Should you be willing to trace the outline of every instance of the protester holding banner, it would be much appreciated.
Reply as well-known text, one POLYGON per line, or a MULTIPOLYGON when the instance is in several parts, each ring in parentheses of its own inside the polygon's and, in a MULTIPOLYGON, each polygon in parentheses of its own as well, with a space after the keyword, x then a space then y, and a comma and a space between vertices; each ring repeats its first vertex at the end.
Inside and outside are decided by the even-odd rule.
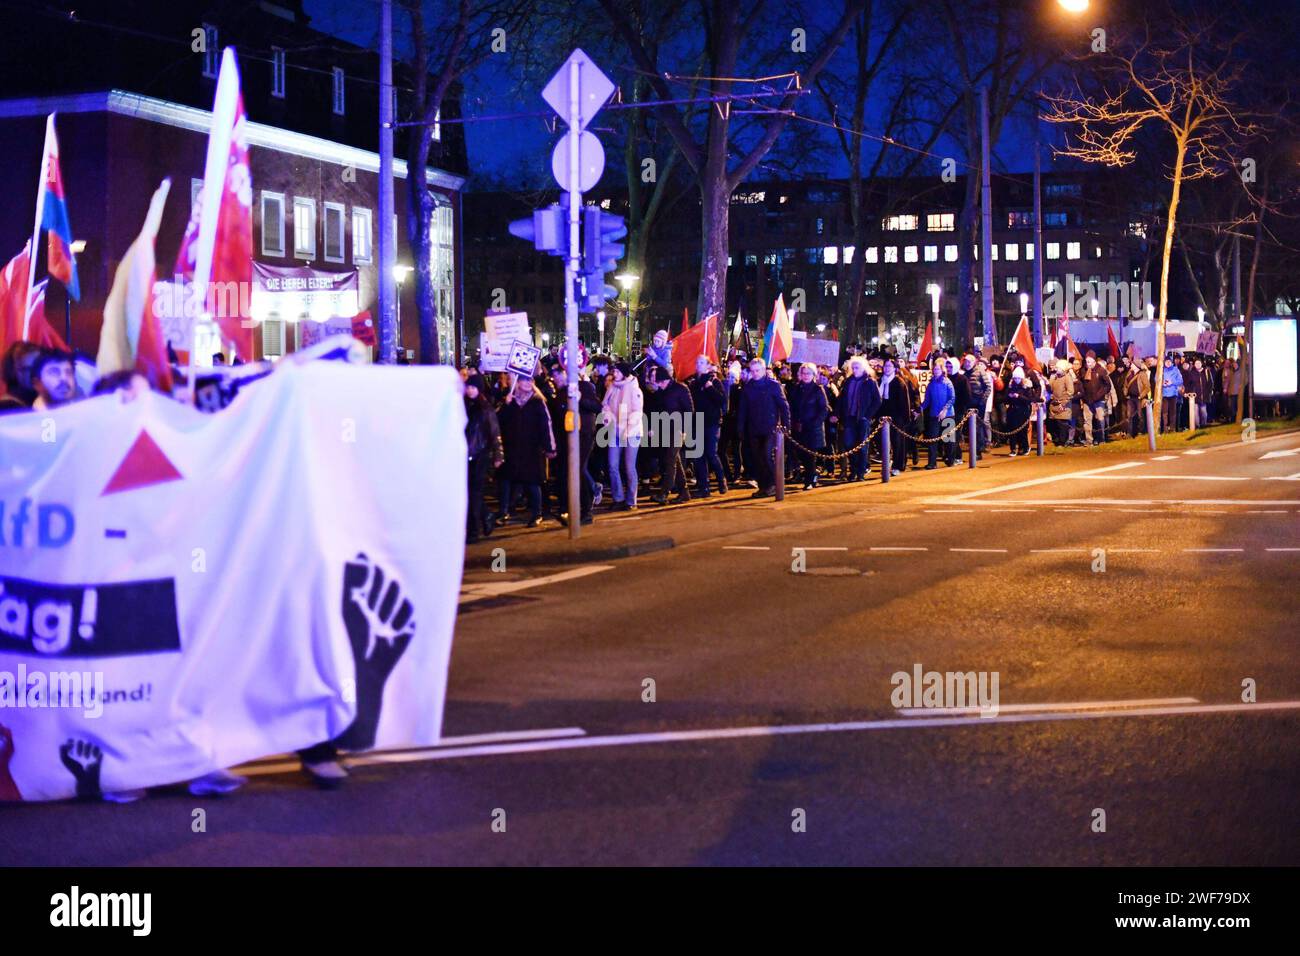
POLYGON ((528 497, 530 509, 527 527, 536 527, 542 523, 542 486, 546 476, 546 460, 557 456, 550 416, 546 404, 536 390, 532 378, 520 376, 508 400, 499 413, 498 418, 504 453, 504 462, 498 473, 499 483, 500 507, 493 520, 495 524, 508 522, 516 491, 523 491, 528 497))

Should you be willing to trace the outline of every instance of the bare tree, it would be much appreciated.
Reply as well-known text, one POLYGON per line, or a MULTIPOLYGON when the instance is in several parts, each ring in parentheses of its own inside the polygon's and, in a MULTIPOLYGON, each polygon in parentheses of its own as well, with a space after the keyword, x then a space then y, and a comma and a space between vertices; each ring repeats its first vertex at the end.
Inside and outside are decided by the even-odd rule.
MULTIPOLYGON (((791 88, 765 111, 767 117, 753 143, 736 161, 733 156, 732 95, 755 92, 754 86, 740 78, 742 49, 765 13, 766 0, 752 0, 744 11, 739 0, 699 0, 701 33, 698 44, 708 74, 698 81, 707 98, 712 98, 701 138, 686 109, 666 101, 681 100, 681 90, 675 94, 654 50, 647 48, 627 4, 616 0, 598 0, 616 31, 626 44, 637 69, 646 77, 662 104, 655 109, 697 180, 702 202, 702 246, 698 313, 701 317, 725 311, 730 196, 770 150, 786 126, 800 89, 791 88)), ((841 13, 815 53, 801 54, 807 66, 796 74, 800 88, 813 84, 862 11, 866 0, 845 0, 841 13)))
MULTIPOLYGON (((1167 172, 1170 188, 1162 255, 1158 314, 1157 355, 1164 355, 1170 269, 1180 200, 1185 182, 1223 175, 1234 166, 1233 147, 1253 134, 1254 128, 1234 101, 1245 69, 1235 51, 1237 38, 1223 39, 1219 27, 1190 21, 1169 13, 1161 24, 1162 36, 1153 40, 1149 18, 1140 33, 1089 59, 1096 72, 1098 90, 1085 94, 1077 79, 1072 89, 1046 96, 1051 111, 1043 118, 1066 128, 1067 145, 1057 153, 1118 168, 1130 164, 1136 158, 1135 139, 1142 130, 1153 126, 1171 139, 1175 151, 1167 172)), ((1154 395, 1160 396, 1163 383, 1163 362, 1158 362, 1154 395)))

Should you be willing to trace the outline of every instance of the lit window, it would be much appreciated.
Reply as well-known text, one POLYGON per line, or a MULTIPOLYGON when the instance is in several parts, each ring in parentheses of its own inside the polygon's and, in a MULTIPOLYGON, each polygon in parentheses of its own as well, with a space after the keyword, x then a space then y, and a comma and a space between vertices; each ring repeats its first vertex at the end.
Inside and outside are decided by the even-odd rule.
POLYGON ((1056 242, 1050 242, 1045 244, 1045 257, 1049 260, 1056 260, 1060 258, 1060 244, 1056 242))
POLYGON ((877 279, 865 279, 864 294, 869 296, 873 296, 877 294, 877 279))
POLYGON ((272 96, 279 98, 285 98, 285 85, 286 57, 285 50, 277 47, 272 47, 273 69, 272 96))
POLYGON ((897 215, 889 217, 883 221, 882 228, 887 231, 913 231, 917 229, 919 225, 919 218, 915 215, 897 215))
POLYGON ((1015 276, 1006 276, 1005 291, 1008 293, 1017 293, 1019 290, 1019 278, 1015 276))
POLYGON ((918 247, 914 245, 909 245, 904 248, 904 261, 910 263, 914 263, 918 261, 918 247))
POLYGON ((898 246, 886 246, 884 249, 884 263, 898 263, 898 246))
POLYGON ((1034 259, 1035 251, 1034 243, 1025 243, 1025 261, 1031 261, 1034 259))
POLYGON ((333 70, 333 113, 340 116, 345 115, 345 72, 343 68, 335 67, 333 70))
POLYGON ((946 262, 954 262, 958 260, 958 247, 954 244, 945 245, 944 258, 946 262))
POLYGON ((370 263, 372 259, 372 216, 370 208, 354 207, 352 211, 352 230, 353 262, 360 264, 370 263))
POLYGON ((1005 243, 1005 259, 1008 261, 1017 261, 1019 258, 1019 245, 1016 243, 1005 243))
POLYGON ((932 232, 943 231, 954 231, 955 227, 955 217, 953 213, 938 213, 936 214, 927 214, 927 229, 932 232))
POLYGON ((314 259, 316 255, 316 209, 315 200, 296 196, 293 201, 294 257, 305 259, 314 259))
POLYGON ((991 257, 992 261, 999 261, 999 248, 998 244, 994 243, 990 247, 991 253, 991 257))
POLYGON ((1078 260, 1081 255, 1080 242, 1068 242, 1066 258, 1069 260, 1078 260))
POLYGON ((285 256, 284 194, 263 191, 261 205, 262 243, 262 254, 268 256, 285 256))
POLYGON ((879 260, 878 247, 868 247, 866 250, 866 257, 865 261, 870 264, 876 264, 879 260))
POLYGON ((938 262, 938 246, 934 245, 928 245, 924 247, 924 262, 938 262))
POLYGON ((838 263, 838 254, 839 250, 837 246, 828 246, 823 249, 823 264, 833 265, 838 263))
MULTIPOLYGON (((855 246, 846 246, 844 249, 844 265, 852 264, 855 253, 855 246)), ((868 261, 872 261, 870 257, 870 252, 873 250, 868 250, 868 261)))

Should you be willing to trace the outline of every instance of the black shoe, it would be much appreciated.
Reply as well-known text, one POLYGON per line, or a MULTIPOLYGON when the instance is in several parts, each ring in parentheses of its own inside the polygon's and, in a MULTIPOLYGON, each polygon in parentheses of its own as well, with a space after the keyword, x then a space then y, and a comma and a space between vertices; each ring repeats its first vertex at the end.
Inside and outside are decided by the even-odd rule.
POLYGON ((696 489, 691 494, 692 499, 706 499, 712 496, 710 490, 696 489))
POLYGON ((466 541, 467 544, 471 544, 476 543, 480 541, 480 535, 471 533, 472 534, 467 534, 466 541))
POLYGON ((536 516, 527 521, 526 527, 533 528, 540 526, 543 522, 543 518, 540 516, 536 516))
POLYGON ((729 489, 729 484, 725 481, 720 481, 718 488, 718 494, 724 496, 728 493, 729 489))
POLYGON ((594 524, 594 516, 591 514, 581 515, 580 524, 584 526, 594 524))
POLYGON ((934 470, 937 468, 937 464, 928 464, 924 466, 924 470, 934 470))
POLYGON ((755 499, 759 499, 773 497, 775 493, 775 489, 766 489, 760 488, 759 490, 753 493, 750 497, 755 499))
POLYGON ((623 512, 631 510, 631 506, 625 501, 617 501, 612 503, 611 510, 618 512, 623 512))
POLYGON ((668 504, 668 498, 667 494, 658 494, 651 496, 652 502, 662 506, 668 504))
POLYGON ((692 499, 691 493, 684 491, 677 494, 673 499, 673 503, 677 504, 684 503, 690 503, 692 499))
POLYGON ((484 520, 482 533, 482 537, 486 538, 491 536, 495 526, 493 519, 490 516, 484 520))

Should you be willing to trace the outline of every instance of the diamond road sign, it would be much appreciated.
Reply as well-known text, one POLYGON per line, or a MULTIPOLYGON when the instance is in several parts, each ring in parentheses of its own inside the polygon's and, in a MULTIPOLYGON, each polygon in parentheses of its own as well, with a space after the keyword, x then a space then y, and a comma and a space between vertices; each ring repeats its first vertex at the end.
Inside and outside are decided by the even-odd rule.
POLYGON ((570 65, 576 61, 578 65, 578 89, 579 129, 583 129, 609 99, 615 89, 614 84, 581 49, 576 49, 551 79, 542 92, 543 97, 565 123, 569 123, 569 95, 570 65))

